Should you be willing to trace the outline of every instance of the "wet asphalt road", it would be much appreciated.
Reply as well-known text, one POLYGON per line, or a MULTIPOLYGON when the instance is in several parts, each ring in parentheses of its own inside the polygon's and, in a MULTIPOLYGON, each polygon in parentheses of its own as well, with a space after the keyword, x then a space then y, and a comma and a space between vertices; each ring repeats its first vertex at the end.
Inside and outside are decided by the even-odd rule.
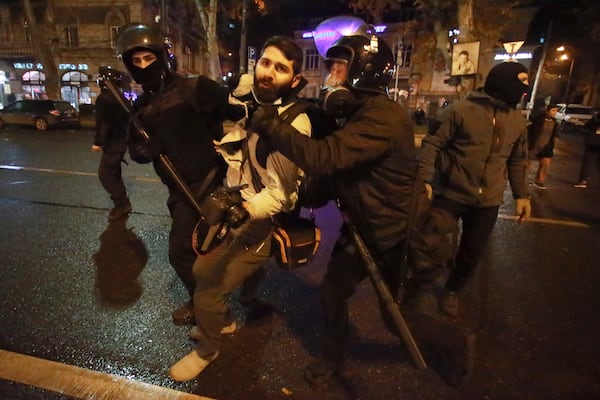
MULTIPOLYGON (((565 134, 551 166, 548 191, 532 191, 535 221, 522 227, 509 217, 513 204, 508 191, 489 250, 477 275, 463 297, 460 323, 477 335, 475 369, 470 381, 456 390, 446 385, 434 370, 415 370, 402 345, 382 327, 372 286, 365 280, 351 301, 352 334, 349 341, 349 360, 341 376, 324 386, 314 387, 303 381, 302 369, 318 351, 321 316, 317 290, 340 220, 332 206, 319 211, 317 221, 323 228, 325 240, 318 258, 311 266, 289 273, 272 266, 261 297, 275 306, 276 312, 270 318, 245 326, 245 310, 231 302, 243 329, 225 339, 220 357, 195 380, 180 385, 167 377, 168 366, 194 348, 187 336, 188 327, 173 326, 169 313, 187 299, 183 288, 169 266, 166 253, 169 222, 165 202, 167 194, 149 166, 131 163, 123 169, 134 210, 128 219, 109 224, 105 218, 111 203, 94 175, 100 155, 91 152, 92 133, 86 129, 42 132, 9 128, 0 132, 0 312, 0 349, 16 352, 204 396, 221 399, 543 399, 600 399, 600 345, 599 257, 600 251, 600 178, 595 170, 590 189, 581 190, 570 187, 577 174, 582 137, 565 134)), ((71 399, 66 396, 0 379, 0 399, 71 399)))

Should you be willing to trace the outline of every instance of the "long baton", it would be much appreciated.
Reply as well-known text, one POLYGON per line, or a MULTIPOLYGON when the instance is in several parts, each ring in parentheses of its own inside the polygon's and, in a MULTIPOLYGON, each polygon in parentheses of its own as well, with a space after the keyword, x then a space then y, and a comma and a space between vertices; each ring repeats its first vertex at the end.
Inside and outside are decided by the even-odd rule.
MULTIPOLYGON (((201 217, 203 217, 202 209, 188 186, 178 173, 169 157, 166 155, 161 153, 158 157, 161 164, 178 187, 201 217)), ((147 140, 151 138, 150 137, 137 116, 131 112, 131 107, 120 92, 116 89, 110 80, 105 80, 104 82, 113 96, 124 109, 126 111, 130 114, 133 124, 138 134, 147 140)))
POLYGON ((397 304, 391 294, 388 287, 385 283, 377 266, 371 254, 359 233, 356 226, 352 222, 346 213, 342 213, 344 221, 352 236, 359 252, 365 263, 369 273, 371 281, 393 319, 403 342, 418 369, 426 369, 427 365, 415 341, 397 304))

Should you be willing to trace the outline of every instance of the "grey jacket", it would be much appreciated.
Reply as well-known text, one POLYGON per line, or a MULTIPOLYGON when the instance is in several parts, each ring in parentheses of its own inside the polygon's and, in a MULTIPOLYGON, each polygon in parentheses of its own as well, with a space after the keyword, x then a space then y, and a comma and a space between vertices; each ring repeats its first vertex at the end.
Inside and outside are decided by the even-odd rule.
POLYGON ((436 194, 469 206, 484 207, 501 205, 504 193, 508 177, 514 198, 528 198, 527 167, 527 132, 525 119, 517 110, 507 107, 504 103, 489 96, 484 91, 475 91, 446 110, 439 117, 439 126, 435 132, 430 132, 423 140, 420 152, 419 168, 425 181, 432 184, 436 194))

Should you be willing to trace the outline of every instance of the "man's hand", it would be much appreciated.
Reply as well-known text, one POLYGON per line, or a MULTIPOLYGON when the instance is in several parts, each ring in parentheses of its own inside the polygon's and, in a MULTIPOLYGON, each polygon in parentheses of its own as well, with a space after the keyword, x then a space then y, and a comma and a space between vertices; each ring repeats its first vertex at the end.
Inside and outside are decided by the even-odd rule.
POLYGON ((277 129, 282 122, 278 115, 277 106, 268 106, 262 105, 255 111, 251 119, 250 124, 250 129, 254 132, 258 134, 270 134, 277 130, 277 129))
POLYGON ((432 200, 433 198, 433 192, 432 187, 430 183, 425 182, 424 184, 426 191, 428 200, 432 200))
POLYGON ((156 140, 150 139, 139 139, 129 142, 129 151, 131 158, 135 161, 139 163, 149 163, 161 153, 162 149, 160 145, 156 140))
POLYGON ((519 217, 518 222, 521 223, 527 222, 531 215, 531 211, 532 211, 530 199, 521 198, 523 199, 515 199, 515 212, 519 217))
POLYGON ((94 152, 98 152, 102 151, 102 146, 94 145, 93 144, 91 150, 94 152))

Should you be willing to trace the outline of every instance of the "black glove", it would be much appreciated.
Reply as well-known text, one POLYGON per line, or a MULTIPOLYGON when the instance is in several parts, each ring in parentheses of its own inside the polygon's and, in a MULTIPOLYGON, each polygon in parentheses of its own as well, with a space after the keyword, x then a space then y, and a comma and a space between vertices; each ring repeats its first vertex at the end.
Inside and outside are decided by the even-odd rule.
POLYGON ((162 146, 157 141, 150 138, 148 139, 141 139, 136 139, 129 142, 129 152, 131 159, 137 162, 142 164, 151 162, 155 158, 162 152, 162 146))
POLYGON ((267 135, 272 134, 277 131, 277 129, 282 123, 277 111, 277 106, 269 106, 261 105, 257 109, 253 114, 250 123, 250 129, 254 132, 260 135, 265 134, 267 135))

